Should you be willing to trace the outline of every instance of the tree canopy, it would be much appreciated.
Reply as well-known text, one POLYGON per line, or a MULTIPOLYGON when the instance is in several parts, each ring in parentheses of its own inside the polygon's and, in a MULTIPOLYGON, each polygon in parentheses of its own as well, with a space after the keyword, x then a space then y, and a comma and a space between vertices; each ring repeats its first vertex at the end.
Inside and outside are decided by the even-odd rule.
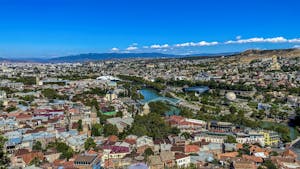
POLYGON ((85 150, 90 150, 88 149, 95 148, 96 147, 96 143, 94 141, 90 136, 85 142, 84 144, 85 150))
POLYGON ((164 116, 166 112, 170 110, 170 108, 167 104, 166 102, 158 101, 156 102, 151 102, 149 103, 150 111, 153 113, 160 114, 158 115, 164 116))
POLYGON ((6 138, 1 135, 0 136, 0 168, 7 168, 9 166, 10 160, 7 155, 4 151, 4 145, 7 140, 6 138))
POLYGON ((112 135, 118 135, 118 129, 115 125, 109 124, 105 124, 103 129, 103 133, 105 137, 112 135))
POLYGON ((42 145, 40 141, 36 141, 33 146, 32 149, 34 150, 38 150, 38 151, 42 150, 42 145))
POLYGON ((150 113, 150 114, 143 116, 136 116, 133 124, 130 130, 130 133, 135 135, 140 136, 146 135, 155 138, 163 138, 169 134, 172 133, 172 129, 161 117, 161 116, 155 113, 150 113))

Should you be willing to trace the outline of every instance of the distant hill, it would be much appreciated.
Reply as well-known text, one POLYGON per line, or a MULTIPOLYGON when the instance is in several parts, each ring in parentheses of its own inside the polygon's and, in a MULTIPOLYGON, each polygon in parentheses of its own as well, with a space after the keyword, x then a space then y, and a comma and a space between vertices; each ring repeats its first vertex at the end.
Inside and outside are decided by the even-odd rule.
POLYGON ((178 57, 179 55, 166 54, 158 53, 89 53, 87 54, 83 54, 67 56, 54 58, 47 60, 50 62, 80 62, 89 61, 102 60, 117 59, 136 58, 165 58, 165 57, 169 58, 174 57, 178 57))
POLYGON ((209 53, 195 54, 184 56, 183 55, 182 59, 189 59, 193 60, 198 59, 213 58, 215 57, 230 56, 235 55, 241 53, 239 52, 227 52, 225 53, 209 53))
POLYGON ((49 59, 43 58, 26 58, 12 59, 0 58, 0 62, 27 62, 50 63, 74 62, 94 61, 101 60, 120 59, 135 58, 171 58, 194 59, 199 59, 217 57, 225 56, 230 59, 236 60, 242 62, 249 62, 252 60, 260 58, 267 58, 276 55, 280 57, 295 57, 300 56, 300 49, 275 49, 273 50, 249 50, 242 52, 238 52, 216 53, 207 53, 187 55, 178 55, 158 53, 92 53, 73 55, 53 58, 49 59))
POLYGON ((296 57, 300 57, 300 49, 293 48, 291 49, 282 49, 264 50, 247 50, 238 54, 232 55, 233 57, 233 59, 237 59, 241 62, 250 62, 255 59, 268 58, 269 58, 275 55, 279 57, 290 58, 296 57))
POLYGON ((0 62, 13 62, 13 60, 0 57, 0 62))

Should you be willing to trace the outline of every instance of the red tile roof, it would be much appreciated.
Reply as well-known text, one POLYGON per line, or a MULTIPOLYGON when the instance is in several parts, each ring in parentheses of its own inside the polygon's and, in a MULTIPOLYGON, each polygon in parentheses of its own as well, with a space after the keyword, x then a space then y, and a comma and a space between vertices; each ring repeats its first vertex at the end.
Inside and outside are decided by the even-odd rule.
POLYGON ((117 142, 118 141, 118 137, 114 135, 112 135, 108 137, 108 141, 111 142, 117 142))
POLYGON ((28 164, 35 158, 40 158, 38 159, 43 160, 44 158, 44 156, 42 152, 38 151, 31 151, 33 152, 26 153, 19 156, 20 157, 21 157, 26 164, 28 164))
POLYGON ((185 153, 197 153, 200 149, 200 147, 196 145, 185 145, 185 153))
POLYGON ((188 157, 188 155, 182 154, 175 154, 175 159, 179 159, 183 158, 188 157))
POLYGON ((238 154, 238 152, 228 152, 226 153, 218 154, 218 159, 224 159, 233 158, 237 156, 238 154))
POLYGON ((260 157, 246 155, 242 155, 243 158, 254 162, 257 163, 262 163, 263 161, 264 160, 260 157))

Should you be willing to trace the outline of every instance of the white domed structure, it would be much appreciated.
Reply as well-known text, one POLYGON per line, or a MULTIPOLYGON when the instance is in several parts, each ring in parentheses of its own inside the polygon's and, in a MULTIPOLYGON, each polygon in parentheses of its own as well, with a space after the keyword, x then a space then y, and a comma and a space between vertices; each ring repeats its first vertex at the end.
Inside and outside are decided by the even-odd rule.
POLYGON ((236 100, 236 94, 233 92, 230 92, 226 93, 226 97, 225 95, 226 99, 228 99, 229 101, 233 101, 236 100))

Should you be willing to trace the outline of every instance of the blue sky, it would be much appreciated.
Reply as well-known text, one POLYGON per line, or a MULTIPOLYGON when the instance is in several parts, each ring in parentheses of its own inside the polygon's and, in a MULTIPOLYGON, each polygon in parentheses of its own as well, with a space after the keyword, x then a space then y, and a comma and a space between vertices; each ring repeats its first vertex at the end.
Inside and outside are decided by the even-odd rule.
POLYGON ((213 53, 239 51, 255 48, 262 49, 300 47, 300 0, 196 0, 69 0, 0 0, 0 57, 12 58, 21 57, 52 57, 91 52, 157 52, 177 54, 208 53, 213 53))

